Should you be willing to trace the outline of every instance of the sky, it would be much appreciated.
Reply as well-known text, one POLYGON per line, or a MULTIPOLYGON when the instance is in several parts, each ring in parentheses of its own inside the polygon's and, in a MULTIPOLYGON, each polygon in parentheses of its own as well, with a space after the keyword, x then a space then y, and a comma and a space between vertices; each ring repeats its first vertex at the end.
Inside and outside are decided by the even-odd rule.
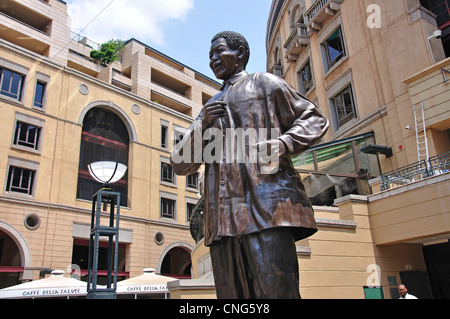
POLYGON ((266 51, 265 42, 268 17, 272 0, 67 0, 68 12, 72 20, 72 31, 87 37, 92 41, 99 43, 112 39, 128 40, 134 38, 203 74, 215 80, 215 76, 209 68, 209 52, 211 40, 215 34, 225 30, 236 31, 245 36, 250 45, 251 55, 247 70, 250 73, 266 71, 266 51))

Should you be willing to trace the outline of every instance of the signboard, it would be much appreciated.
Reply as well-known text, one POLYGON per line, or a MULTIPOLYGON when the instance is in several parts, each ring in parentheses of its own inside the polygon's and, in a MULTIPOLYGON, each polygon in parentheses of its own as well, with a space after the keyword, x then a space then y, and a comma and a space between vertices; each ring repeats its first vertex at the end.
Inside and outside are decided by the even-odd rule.
POLYGON ((158 293, 164 293, 169 292, 166 284, 161 284, 157 285, 118 285, 117 288, 117 293, 124 293, 137 294, 158 293))
POLYGON ((84 287, 70 287, 72 288, 64 287, 59 288, 44 288, 28 289, 6 290, 0 291, 0 298, 19 298, 23 299, 28 298, 41 298, 56 297, 79 296, 83 296, 87 294, 87 289, 84 287))

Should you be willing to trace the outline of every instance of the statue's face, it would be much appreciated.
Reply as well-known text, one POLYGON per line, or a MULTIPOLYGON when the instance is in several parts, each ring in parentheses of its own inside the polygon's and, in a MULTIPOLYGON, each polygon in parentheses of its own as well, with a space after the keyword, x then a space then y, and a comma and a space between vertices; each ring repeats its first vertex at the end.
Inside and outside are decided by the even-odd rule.
POLYGON ((242 68, 239 57, 239 50, 233 50, 229 48, 227 44, 225 39, 220 38, 211 43, 210 58, 210 67, 214 73, 217 79, 223 80, 227 80, 237 73, 242 70, 242 68))

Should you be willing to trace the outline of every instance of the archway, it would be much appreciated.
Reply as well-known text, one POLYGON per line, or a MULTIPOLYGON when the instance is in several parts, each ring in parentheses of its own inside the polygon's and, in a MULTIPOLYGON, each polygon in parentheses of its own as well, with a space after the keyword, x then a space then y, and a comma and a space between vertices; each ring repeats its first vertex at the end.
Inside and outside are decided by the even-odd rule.
POLYGON ((31 254, 27 243, 23 237, 15 228, 10 225, 0 221, 0 289, 20 283, 20 281, 32 279, 32 271, 28 271, 25 269, 31 266, 31 254))
MULTIPOLYGON (((130 140, 129 131, 129 126, 117 113, 102 107, 91 107, 84 115, 80 151, 79 169, 77 191, 77 198, 81 199, 90 200, 95 192, 103 185, 93 180, 88 170, 88 165, 94 162, 101 161, 114 161, 128 166, 129 148, 130 140)), ((121 206, 128 206, 128 174, 126 173, 124 177, 114 185, 114 190, 121 193, 121 206)))
POLYGON ((95 101, 86 106, 81 112, 78 120, 78 124, 83 125, 84 120, 87 113, 93 108, 99 108, 113 113, 121 119, 125 126, 128 132, 130 143, 137 142, 137 135, 136 130, 133 123, 128 115, 118 106, 111 101, 95 101))
POLYGON ((176 278, 189 279, 191 278, 191 255, 192 247, 186 244, 175 243, 166 248, 164 252, 161 255, 160 261, 158 264, 158 272, 162 275, 176 278))

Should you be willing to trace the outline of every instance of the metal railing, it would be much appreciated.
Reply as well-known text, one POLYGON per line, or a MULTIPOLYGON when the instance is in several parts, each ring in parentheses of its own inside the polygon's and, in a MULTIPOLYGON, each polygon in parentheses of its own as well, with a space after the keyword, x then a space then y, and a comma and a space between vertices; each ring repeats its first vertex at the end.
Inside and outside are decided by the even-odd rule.
POLYGON ((430 176, 440 175, 445 173, 450 172, 450 152, 448 152, 443 154, 432 157, 428 160, 429 164, 430 176))
POLYGON ((304 37, 309 38, 309 36, 306 25, 301 23, 297 23, 293 29, 284 46, 287 52, 289 52, 293 46, 294 46, 297 41, 299 37, 304 37))
POLYGON ((339 3, 339 4, 343 1, 341 0, 316 0, 311 6, 305 13, 304 15, 306 19, 306 23, 309 23, 314 20, 314 19, 324 7, 325 7, 331 2, 339 3))
POLYGON ((449 152, 432 157, 427 160, 425 160, 412 164, 382 175, 381 177, 382 181, 381 187, 381 191, 387 190, 421 180, 425 178, 431 177, 450 172, 450 152, 449 152))
POLYGON ((314 18, 330 0, 316 0, 306 12, 305 14, 308 23, 314 19, 314 18))
POLYGON ((442 74, 444 81, 444 83, 446 83, 450 80, 448 79, 446 74, 450 74, 450 71, 445 69, 441 69, 442 74))
POLYGON ((0 12, 0 16, 4 16, 16 22, 28 27, 33 30, 42 34, 49 36, 50 28, 50 26, 48 25, 43 28, 47 31, 45 31, 40 29, 38 29, 23 21, 17 19, 11 16, 6 13, 2 12, 0 12))
POLYGON ((99 50, 100 48, 100 44, 97 43, 91 40, 90 40, 86 37, 73 31, 71 31, 71 35, 70 36, 72 41, 74 41, 90 48, 94 50, 99 50))
POLYGON ((272 68, 272 73, 280 77, 283 77, 283 66, 279 65, 274 65, 272 68))

